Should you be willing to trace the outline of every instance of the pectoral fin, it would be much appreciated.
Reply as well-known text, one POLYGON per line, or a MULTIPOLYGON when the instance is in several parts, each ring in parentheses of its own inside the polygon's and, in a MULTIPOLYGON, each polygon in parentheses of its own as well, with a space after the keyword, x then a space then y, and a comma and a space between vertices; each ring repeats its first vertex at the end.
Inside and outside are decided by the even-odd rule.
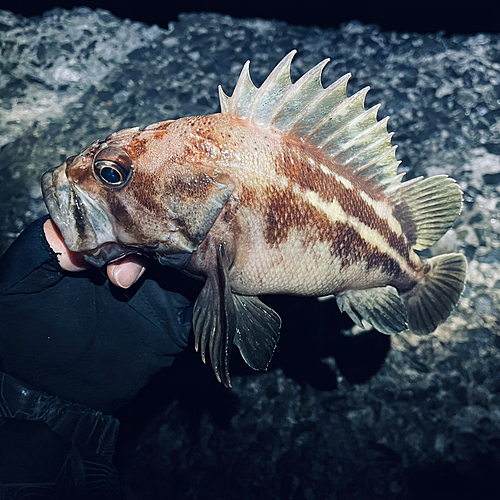
POLYGON ((407 329, 407 315, 405 306, 397 291, 392 287, 380 287, 362 290, 349 290, 336 295, 337 304, 341 312, 346 312, 357 325, 363 328, 362 319, 366 320, 377 330, 383 333, 388 334, 398 333, 407 329))
POLYGON ((219 244, 216 251, 217 257, 217 271, 208 276, 205 284, 195 304, 193 314, 193 325, 196 349, 201 352, 202 360, 206 363, 208 350, 213 369, 218 380, 227 387, 231 386, 229 371, 229 365, 230 355, 233 344, 237 346, 248 365, 255 369, 266 369, 274 352, 279 336, 281 321, 277 313, 260 301, 257 297, 236 295, 231 290, 228 275, 230 264, 230 259, 226 252, 223 244, 219 244))
POLYGON ((209 351, 211 363, 217 379, 227 387, 231 386, 229 374, 229 364, 230 354, 236 330, 235 322, 236 318, 234 303, 227 276, 228 266, 228 260, 223 245, 219 244, 216 251, 217 261, 217 268, 214 273, 208 276, 206 282, 195 303, 193 313, 193 328, 195 336, 195 348, 200 351, 203 362, 207 362, 207 350, 209 351))

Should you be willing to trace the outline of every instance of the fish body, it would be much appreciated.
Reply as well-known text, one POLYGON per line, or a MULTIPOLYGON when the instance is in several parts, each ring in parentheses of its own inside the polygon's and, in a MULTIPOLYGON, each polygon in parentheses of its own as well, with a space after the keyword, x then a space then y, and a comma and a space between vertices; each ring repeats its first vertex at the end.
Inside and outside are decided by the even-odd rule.
MULTIPOLYGON (((372 287, 390 285, 407 288, 416 280, 423 267, 420 259, 412 252, 393 209, 380 188, 360 179, 312 146, 270 130, 265 131, 249 126, 238 118, 221 114, 177 120, 151 148, 160 150, 172 143, 182 146, 175 161, 189 166, 181 175, 186 178, 195 178, 201 172, 211 178, 226 178, 232 187, 231 201, 209 231, 209 237, 224 241, 232 260, 229 276, 234 293, 252 295, 281 293, 299 295, 320 296, 365 286, 372 287), (189 138, 184 133, 185 129, 195 131, 189 138), (194 172, 190 165, 196 165, 194 172)), ((190 187, 186 183, 187 197, 194 199, 190 187)), ((165 199, 165 193, 160 193, 158 199, 165 199)))
POLYGON ((364 110, 365 89, 347 98, 346 89, 348 74, 324 90, 320 81, 324 60, 292 85, 290 75, 291 52, 278 65, 259 89, 252 84, 246 63, 231 98, 220 91, 221 113, 172 120, 114 133, 43 176, 42 185, 46 203, 70 250, 82 252, 97 266, 131 253, 153 254, 162 263, 205 278, 205 284, 195 305, 193 324, 197 345, 205 361, 207 351, 218 379, 230 386, 229 357, 232 345, 236 345, 247 363, 255 369, 266 369, 278 340, 281 322, 278 315, 256 297, 261 294, 286 294, 308 296, 335 295, 340 308, 361 326, 363 318, 383 333, 395 333, 409 328, 420 333, 432 332, 450 313, 464 288, 466 261, 460 253, 423 260, 414 251, 430 247, 452 226, 462 207, 462 194, 456 183, 445 175, 402 182, 386 120, 376 121, 378 106, 364 110))

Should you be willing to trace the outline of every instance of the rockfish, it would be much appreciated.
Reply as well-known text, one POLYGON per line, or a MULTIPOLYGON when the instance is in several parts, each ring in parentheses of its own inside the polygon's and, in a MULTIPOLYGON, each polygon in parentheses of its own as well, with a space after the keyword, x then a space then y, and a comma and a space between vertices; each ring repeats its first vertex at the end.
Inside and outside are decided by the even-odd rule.
POLYGON ((409 329, 417 333, 430 333, 448 317, 464 288, 467 261, 459 252, 422 260, 415 252, 432 246, 452 226, 462 207, 462 193, 455 181, 444 175, 402 181, 386 119, 377 120, 378 105, 365 111, 364 102, 368 87, 347 98, 348 73, 325 89, 321 83, 322 70, 329 60, 322 61, 293 84, 289 73, 294 50, 279 63, 258 89, 251 81, 247 61, 230 98, 219 88, 221 113, 183 118, 115 132, 103 141, 97 141, 59 167, 45 173, 42 179, 43 194, 50 214, 70 250, 84 253, 87 260, 98 267, 131 253, 152 255, 160 261, 206 280, 194 306, 193 327, 196 343, 204 362, 209 356, 218 380, 230 387, 229 360, 232 345, 236 345, 247 364, 256 370, 267 368, 278 341, 281 321, 277 313, 258 299, 259 294, 285 294, 307 296, 334 295, 339 306, 361 327, 363 318, 379 331, 389 335, 409 329))

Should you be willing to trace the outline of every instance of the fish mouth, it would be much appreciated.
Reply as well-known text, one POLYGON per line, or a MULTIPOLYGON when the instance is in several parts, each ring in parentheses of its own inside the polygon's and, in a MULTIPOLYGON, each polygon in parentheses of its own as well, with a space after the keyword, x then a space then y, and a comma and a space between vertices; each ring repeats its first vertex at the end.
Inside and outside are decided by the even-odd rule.
POLYGON ((101 267, 109 263, 120 259, 127 255, 144 253, 139 250, 134 248, 127 248, 115 243, 105 243, 99 247, 88 251, 83 254, 85 261, 96 267, 101 267))
POLYGON ((70 183, 66 175, 66 164, 53 168, 43 174, 41 181, 43 197, 50 216, 59 229, 66 245, 69 250, 82 253, 87 261, 98 267, 131 253, 136 253, 136 250, 123 248, 116 240, 111 222, 104 209, 83 190, 79 189, 77 185, 70 183))
POLYGON ((123 237, 128 235, 122 231, 120 234, 119 223, 109 213, 109 209, 105 206, 105 202, 100 203, 75 183, 70 181, 66 174, 66 163, 44 173, 41 180, 43 196, 50 216, 59 229, 68 249, 74 252, 82 253, 86 261, 97 267, 101 267, 106 264, 131 254, 139 254, 158 258, 161 262, 166 263, 171 261, 175 263, 188 259, 198 247, 186 237, 172 220, 160 238, 149 241, 139 238, 134 239, 127 236, 127 241, 123 242, 123 237), (172 254, 189 254, 185 257, 168 257, 172 254))

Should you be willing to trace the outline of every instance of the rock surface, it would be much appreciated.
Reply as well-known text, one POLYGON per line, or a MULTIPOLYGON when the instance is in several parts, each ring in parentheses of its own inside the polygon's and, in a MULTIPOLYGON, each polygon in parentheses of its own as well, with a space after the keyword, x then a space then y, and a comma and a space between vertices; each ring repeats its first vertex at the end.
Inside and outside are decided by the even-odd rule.
POLYGON ((324 86, 351 71, 350 94, 370 84, 366 105, 383 104, 379 116, 389 115, 402 170, 410 177, 445 173, 457 179, 465 194, 464 210, 455 227, 428 254, 462 250, 469 260, 468 285, 453 316, 429 336, 405 334, 388 338, 374 331, 358 332, 331 301, 274 297, 269 300, 283 318, 282 338, 268 373, 254 373, 233 355, 233 390, 222 389, 192 351, 186 352, 168 373, 160 374, 130 407, 123 410, 123 438, 117 455, 127 499, 189 498, 194 499, 347 499, 500 498, 500 428, 500 35, 453 36, 388 33, 354 22, 334 31, 290 26, 282 22, 232 18, 213 14, 185 14, 167 30, 115 18, 110 13, 81 8, 70 11, 56 9, 39 18, 25 19, 0 10, 0 145, 0 251, 4 250, 23 227, 45 211, 39 187, 40 175, 95 140, 119 129, 189 115, 218 111, 217 84, 230 93, 244 61, 251 58, 252 77, 257 85, 292 47, 299 50, 291 74, 295 79, 326 56, 332 58, 323 75, 324 86))

